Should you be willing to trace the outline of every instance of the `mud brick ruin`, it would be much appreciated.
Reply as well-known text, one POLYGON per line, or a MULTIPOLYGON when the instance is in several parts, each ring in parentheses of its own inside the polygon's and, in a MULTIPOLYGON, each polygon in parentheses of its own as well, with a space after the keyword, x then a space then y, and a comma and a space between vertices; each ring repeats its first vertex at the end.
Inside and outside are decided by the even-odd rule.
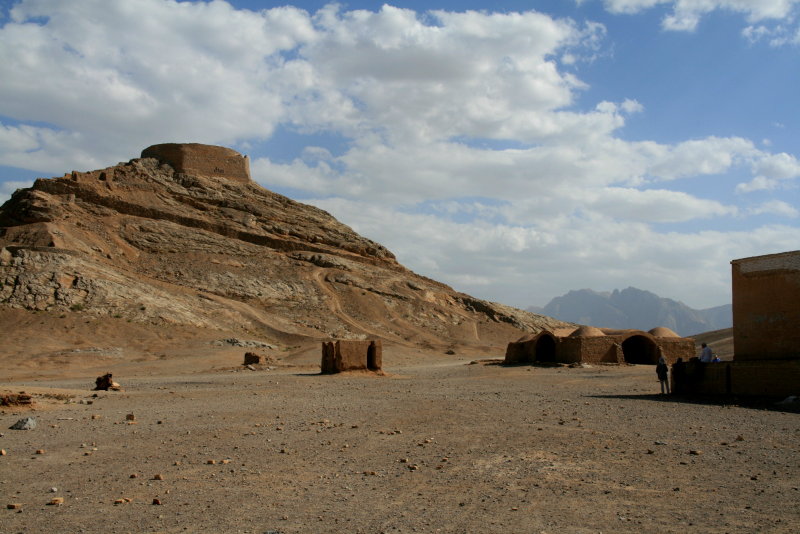
POLYGON ((669 364, 679 358, 688 359, 694 355, 694 341, 690 338, 682 338, 668 328, 658 327, 648 331, 603 329, 587 326, 582 326, 572 331, 568 330, 552 332, 545 330, 536 335, 526 337, 508 344, 504 363, 511 364, 552 362, 557 363, 615 363, 656 364, 659 357, 663 355, 669 364))
POLYGON ((783 397, 800 393, 800 250, 768 255, 732 260, 734 361, 705 364, 693 359, 678 373, 673 366, 673 388, 679 392, 710 394, 762 395, 783 397))
POLYGON ((150 146, 141 152, 141 158, 154 158, 169 165, 178 173, 203 176, 220 177, 243 183, 251 182, 249 158, 231 149, 225 147, 192 143, 168 143, 150 146))
POLYGON ((382 345, 380 340, 354 341, 346 340, 322 342, 322 351, 321 370, 322 374, 331 374, 353 370, 381 371, 382 365, 382 345))

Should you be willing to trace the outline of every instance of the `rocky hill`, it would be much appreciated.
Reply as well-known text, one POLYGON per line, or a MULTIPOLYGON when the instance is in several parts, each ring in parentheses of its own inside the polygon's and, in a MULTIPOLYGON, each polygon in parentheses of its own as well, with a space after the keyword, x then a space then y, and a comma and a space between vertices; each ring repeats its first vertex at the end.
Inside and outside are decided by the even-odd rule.
POLYGON ((526 332, 562 325, 560 321, 471 297, 405 269, 385 247, 359 235, 326 212, 268 191, 249 179, 249 162, 231 150, 203 145, 160 145, 146 149, 143 157, 100 170, 68 173, 62 177, 37 180, 31 188, 18 191, 0 209, 0 309, 33 310, 65 317, 112 318, 122 323, 239 332, 277 345, 333 338, 348 339, 375 337, 402 344, 438 348, 474 345, 501 347, 526 332), (217 165, 213 159, 222 154, 226 159, 217 165), (236 177, 224 174, 234 168, 236 177))
POLYGON ((653 293, 631 287, 626 289, 602 293, 587 289, 571 291, 564 295, 553 299, 542 309, 529 308, 530 311, 536 311, 565 321, 611 328, 630 328, 648 330, 655 326, 664 326, 684 336, 732 327, 732 308, 730 304, 702 310, 696 310, 678 301, 660 297, 653 293))

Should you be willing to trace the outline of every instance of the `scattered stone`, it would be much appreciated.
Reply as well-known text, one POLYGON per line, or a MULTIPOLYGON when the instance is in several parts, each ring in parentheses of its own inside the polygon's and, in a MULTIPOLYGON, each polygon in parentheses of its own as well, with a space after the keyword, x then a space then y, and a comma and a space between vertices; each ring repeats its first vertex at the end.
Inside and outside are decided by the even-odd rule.
POLYGON ((704 453, 700 450, 690 450, 689 453, 691 455, 701 455, 704 453))
POLYGON ((153 505, 161 505, 162 503, 159 498, 154 498, 152 502, 153 505))
POLYGON ((131 413, 130 413, 126 415, 126 421, 135 421, 135 414, 131 413))
POLYGON ((52 493, 55 493, 59 490, 55 487, 51 487, 49 491, 52 493))
POLYGON ((57 497, 53 498, 47 503, 48 505, 59 506, 64 504, 64 498, 62 497, 57 497))
POLYGON ((20 503, 10 503, 8 504, 7 505, 7 509, 13 509, 18 510, 22 509, 22 506, 24 506, 20 503))
POLYGON ((744 441, 744 437, 741 435, 737 435, 737 438, 736 436, 735 441, 744 441))
POLYGON ((216 460, 212 459, 208 459, 206 463, 209 465, 215 465, 217 463, 216 460))
POLYGON ((160 480, 158 481, 164 480, 164 478, 162 474, 155 474, 152 479, 153 480, 160 480))
POLYGON ((0 449, 0 456, 5 456, 7 453, 5 449, 0 449))
POLYGON ((26 417, 26 418, 18 420, 15 424, 8 428, 15 430, 31 430, 36 428, 37 424, 35 417, 26 417))
POLYGON ((41 455, 45 454, 45 450, 43 449, 37 449, 34 454, 41 455))

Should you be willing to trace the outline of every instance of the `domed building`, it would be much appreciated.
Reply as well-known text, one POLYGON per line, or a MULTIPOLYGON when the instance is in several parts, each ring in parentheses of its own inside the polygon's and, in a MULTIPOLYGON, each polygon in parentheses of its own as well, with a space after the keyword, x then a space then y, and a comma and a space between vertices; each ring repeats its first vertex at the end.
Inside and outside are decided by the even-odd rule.
POLYGON ((695 355, 694 339, 681 337, 667 327, 656 327, 649 331, 604 329, 583 325, 570 332, 553 332, 545 330, 534 336, 528 335, 517 341, 508 344, 504 363, 509 364, 552 362, 557 363, 609 363, 656 364, 660 356, 664 356, 668 363, 672 363, 680 357, 687 360, 695 355))

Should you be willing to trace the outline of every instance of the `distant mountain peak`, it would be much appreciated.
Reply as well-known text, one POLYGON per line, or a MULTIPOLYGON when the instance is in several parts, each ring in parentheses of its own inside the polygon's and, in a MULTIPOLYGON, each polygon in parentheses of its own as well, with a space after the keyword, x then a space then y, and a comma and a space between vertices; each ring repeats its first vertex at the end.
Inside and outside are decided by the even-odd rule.
POLYGON ((630 286, 622 290, 618 289, 608 292, 600 292, 590 289, 570 290, 564 295, 553 299, 543 308, 532 308, 531 310, 565 321, 607 328, 628 328, 646 330, 660 326, 668 328, 683 336, 732 327, 732 309, 730 304, 702 310, 695 310, 679 301, 661 297, 652 292, 630 286))

